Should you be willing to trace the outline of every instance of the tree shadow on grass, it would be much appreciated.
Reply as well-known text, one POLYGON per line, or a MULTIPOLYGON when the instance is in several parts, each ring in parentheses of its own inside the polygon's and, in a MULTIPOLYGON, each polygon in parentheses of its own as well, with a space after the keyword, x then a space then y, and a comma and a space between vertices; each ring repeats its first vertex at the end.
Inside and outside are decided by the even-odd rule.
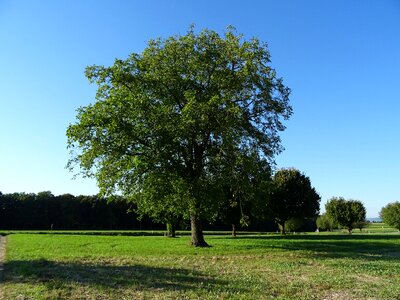
POLYGON ((58 285, 73 284, 110 288, 127 287, 137 289, 182 290, 195 290, 201 288, 212 289, 226 285, 227 283, 195 270, 179 268, 169 268, 140 265, 127 265, 119 266, 108 264, 101 264, 70 262, 55 262, 42 259, 41 260, 25 261, 14 261, 6 262, 4 267, 6 272, 4 278, 4 282, 27 283, 42 283, 51 288, 58 285))
POLYGON ((257 242, 252 246, 247 246, 249 248, 263 248, 267 251, 275 248, 292 251, 301 250, 310 251, 314 256, 328 258, 360 258, 370 260, 400 260, 400 235, 288 235, 286 236, 255 236, 252 237, 244 236, 237 239, 253 239, 257 242))

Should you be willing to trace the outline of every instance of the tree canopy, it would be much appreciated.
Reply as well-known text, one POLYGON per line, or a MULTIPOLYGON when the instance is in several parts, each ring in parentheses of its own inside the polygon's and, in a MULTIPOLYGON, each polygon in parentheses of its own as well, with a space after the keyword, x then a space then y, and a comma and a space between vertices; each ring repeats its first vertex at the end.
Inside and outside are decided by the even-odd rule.
POLYGON ((196 33, 192 27, 186 34, 151 40, 141 54, 133 53, 126 60, 116 59, 112 67, 92 66, 86 68, 87 79, 98 86, 95 103, 78 109, 77 121, 67 128, 68 145, 71 149, 71 158, 68 165, 72 170, 77 164, 84 175, 96 178, 102 194, 107 195, 119 192, 136 202, 138 209, 161 211, 165 208, 191 221, 192 235, 192 244, 196 246, 206 246, 201 229, 201 221, 212 218, 220 208, 224 182, 230 175, 233 168, 248 160, 272 162, 274 156, 281 151, 279 132, 284 130, 283 120, 288 119, 292 112, 289 102, 290 91, 270 66, 270 55, 266 44, 255 38, 246 40, 232 28, 228 28, 223 37, 214 31, 206 30, 196 33))
POLYGON ((400 230, 400 202, 396 202, 390 203, 381 209, 380 216, 382 218, 383 222, 387 224, 400 230))
POLYGON ((362 202, 357 200, 346 200, 341 197, 333 197, 325 204, 326 212, 327 216, 331 218, 334 222, 347 229, 348 229, 350 235, 354 227, 356 227, 358 222, 365 222, 366 216, 366 210, 362 202))
POLYGON ((311 185, 310 179, 298 170, 292 168, 278 170, 273 177, 271 189, 267 201, 267 210, 270 216, 274 218, 281 228, 282 233, 285 234, 285 223, 289 220, 295 218, 299 218, 316 217, 319 212, 319 207, 320 197, 316 191, 311 185))

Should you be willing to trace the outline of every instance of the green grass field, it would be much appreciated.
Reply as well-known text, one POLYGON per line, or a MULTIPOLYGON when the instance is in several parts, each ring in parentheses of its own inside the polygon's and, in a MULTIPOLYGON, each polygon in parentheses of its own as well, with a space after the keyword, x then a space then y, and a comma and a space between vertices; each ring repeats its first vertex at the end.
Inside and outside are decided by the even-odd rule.
MULTIPOLYGON (((369 223, 369 224, 363 231, 367 233, 369 232, 372 233, 394 233, 399 231, 383 223, 369 223)), ((355 232, 360 231, 356 229, 355 232)))
POLYGON ((12 234, 8 236, 5 270, 2 286, 5 299, 400 299, 400 234, 392 230, 382 235, 382 225, 376 225, 375 233, 355 234, 351 236, 339 233, 302 234, 285 236, 273 235, 249 235, 233 238, 226 236, 207 236, 206 239, 213 247, 202 249, 189 247, 189 236, 172 239, 156 236, 114 236, 43 234, 12 234))

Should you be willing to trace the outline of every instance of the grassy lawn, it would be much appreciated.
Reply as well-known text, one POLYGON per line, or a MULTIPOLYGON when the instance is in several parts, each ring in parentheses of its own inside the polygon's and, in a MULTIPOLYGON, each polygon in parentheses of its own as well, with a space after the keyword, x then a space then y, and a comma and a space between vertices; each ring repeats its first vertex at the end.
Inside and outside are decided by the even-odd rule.
MULTIPOLYGON (((383 223, 370 223, 364 230, 363 228, 363 232, 378 233, 392 233, 397 232, 399 231, 383 223)), ((360 230, 356 229, 355 232, 359 231, 360 230)))
POLYGON ((205 249, 189 248, 189 236, 172 239, 156 236, 110 236, 43 234, 10 234, 8 238, 4 277, 2 285, 5 299, 400 299, 400 234, 391 234, 355 234, 351 236, 337 233, 305 234, 284 236, 275 235, 243 236, 235 238, 224 236, 207 236, 206 240, 213 246, 205 249))

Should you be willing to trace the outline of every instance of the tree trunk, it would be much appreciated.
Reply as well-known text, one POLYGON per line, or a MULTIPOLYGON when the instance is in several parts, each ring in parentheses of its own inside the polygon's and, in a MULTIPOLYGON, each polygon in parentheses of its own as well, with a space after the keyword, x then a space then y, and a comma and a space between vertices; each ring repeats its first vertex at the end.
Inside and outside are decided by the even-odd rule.
POLYGON ((167 232, 167 237, 172 237, 172 238, 176 237, 175 227, 173 223, 169 222, 166 224, 167 232))
POLYGON ((201 225, 201 221, 200 220, 197 216, 192 214, 190 217, 191 225, 191 245, 195 247, 208 247, 208 244, 205 242, 201 225))
POLYGON ((281 227, 281 233, 282 235, 286 235, 285 226, 285 222, 282 222, 281 227))
POLYGON ((237 231, 236 233, 236 228, 235 224, 231 224, 232 226, 232 237, 236 237, 237 231))

